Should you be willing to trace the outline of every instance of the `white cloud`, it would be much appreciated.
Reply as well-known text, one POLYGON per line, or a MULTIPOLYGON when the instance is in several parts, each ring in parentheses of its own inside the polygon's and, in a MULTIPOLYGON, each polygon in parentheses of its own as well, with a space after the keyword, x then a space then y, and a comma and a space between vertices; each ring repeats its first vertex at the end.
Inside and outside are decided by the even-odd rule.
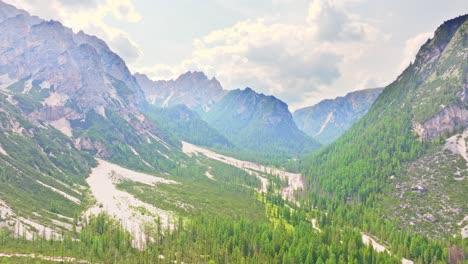
POLYGON ((124 58, 132 71, 145 73, 156 79, 176 78, 187 70, 202 70, 209 76, 216 76, 227 90, 249 86, 260 92, 274 95, 286 101, 292 109, 313 104, 323 99, 338 96, 354 90, 373 87, 383 87, 395 78, 414 57, 419 47, 431 34, 422 32, 432 31, 443 21, 457 15, 467 7, 466 1, 456 0, 449 7, 444 0, 432 0, 425 10, 414 16, 426 2, 422 0, 411 2, 400 0, 390 2, 383 0, 242 0, 236 1, 210 0, 196 6, 194 10, 175 9, 175 14, 181 15, 172 20, 156 12, 174 11, 174 7, 180 8, 180 3, 159 5, 153 1, 111 0, 49 0, 46 5, 43 0, 5 0, 43 18, 59 20, 76 31, 82 29, 105 40, 111 48, 124 58), (136 2, 141 12, 154 13, 154 17, 146 17, 143 23, 127 26, 142 20, 142 16, 135 7, 136 2), (215 22, 195 23, 202 16, 210 17, 216 16, 215 22), (116 25, 125 25, 138 42, 116 25), (167 29, 166 18, 175 29, 167 29), (152 25, 156 30, 144 28, 152 25))
MULTIPOLYGON (((230 27, 213 31, 205 36, 194 40, 192 55, 181 63, 177 65, 164 65, 160 64, 149 67, 135 67, 135 70, 143 72, 155 79, 175 78, 180 74, 189 70, 201 70, 210 75, 216 76, 227 89, 243 88, 248 86, 260 92, 272 94, 289 103, 295 108, 323 98, 323 91, 328 96, 332 94, 339 95, 339 91, 329 91, 331 86, 344 76, 342 71, 355 67, 356 62, 366 56, 369 48, 379 41, 385 40, 389 38, 367 22, 347 12, 343 4, 338 5, 331 1, 317 1, 312 2, 308 16, 304 17, 302 23, 291 24, 275 22, 267 18, 250 20, 240 22, 230 27), (330 21, 323 21, 325 16, 330 21), (342 17, 334 20, 337 16, 342 17)), ((356 74, 352 76, 345 76, 350 81, 344 89, 352 89, 363 82, 369 76, 365 74, 356 74), (358 75, 362 77, 356 79, 358 75)))
POLYGON ((114 27, 105 22, 105 18, 109 16, 128 23, 134 23, 138 22, 142 19, 141 15, 137 12, 132 0, 86 0, 82 1, 64 0, 49 0, 46 5, 43 0, 6 0, 18 8, 27 10, 30 14, 38 16, 45 19, 52 19, 57 20, 66 26, 74 29, 75 31, 82 30, 89 34, 95 35, 105 40, 110 47, 120 55, 128 62, 134 62, 143 54, 137 43, 132 40, 129 34, 116 27, 114 27))
POLYGON ((399 67, 399 70, 402 71, 414 60, 416 55, 420 48, 428 39, 433 37, 434 32, 425 32, 423 33, 417 34, 417 35, 406 40, 405 45, 403 52, 403 56, 402 61, 399 67))

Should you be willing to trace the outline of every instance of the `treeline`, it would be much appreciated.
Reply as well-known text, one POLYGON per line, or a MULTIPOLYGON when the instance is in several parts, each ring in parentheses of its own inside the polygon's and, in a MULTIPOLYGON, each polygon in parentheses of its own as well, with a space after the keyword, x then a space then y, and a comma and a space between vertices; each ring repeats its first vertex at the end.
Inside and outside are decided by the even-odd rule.
POLYGON ((65 234, 63 240, 48 240, 38 237, 31 241, 20 238, 14 238, 10 232, 5 229, 0 230, 0 245, 2 251, 19 253, 33 253, 54 256, 62 256, 73 257, 93 262, 116 263, 251 263, 398 263, 397 259, 386 254, 379 254, 363 244, 360 233, 357 229, 347 228, 342 229, 324 228, 322 232, 318 232, 312 229, 310 222, 304 221, 297 223, 293 229, 287 228, 285 224, 257 223, 242 217, 236 219, 206 215, 197 216, 188 221, 179 220, 172 230, 158 228, 147 231, 146 235, 151 236, 155 240, 146 239, 147 246, 142 251, 132 248, 133 238, 121 228, 121 226, 106 215, 99 215, 89 221, 84 228, 78 235, 79 240, 74 240, 69 234, 65 234))

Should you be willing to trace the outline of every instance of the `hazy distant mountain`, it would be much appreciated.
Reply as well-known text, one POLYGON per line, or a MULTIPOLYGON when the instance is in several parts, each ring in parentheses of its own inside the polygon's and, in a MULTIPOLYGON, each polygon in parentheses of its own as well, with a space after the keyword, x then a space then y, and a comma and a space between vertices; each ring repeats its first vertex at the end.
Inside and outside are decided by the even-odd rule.
POLYGON ((210 126, 200 117, 198 113, 190 109, 185 105, 176 105, 176 106, 161 108, 153 106, 149 106, 143 111, 147 116, 157 122, 158 128, 167 130, 176 135, 181 140, 194 144, 202 146, 215 147, 220 147, 224 148, 233 146, 220 132, 210 126))
POLYGON ((168 107, 182 104, 187 106, 187 107, 200 113, 208 111, 215 103, 219 101, 226 92, 222 87, 218 80, 214 78, 210 79, 202 72, 188 72, 181 75, 175 80, 163 81, 165 80, 154 81, 150 80, 146 75, 140 74, 135 74, 136 79, 142 88, 149 103, 159 107, 168 107))
POLYGON ((340 136, 366 113, 379 94, 382 92, 383 88, 377 88, 352 92, 343 97, 338 97, 334 99, 326 99, 313 106, 308 107, 296 110, 293 114, 294 120, 299 128, 307 134, 323 144, 328 144, 334 141, 340 136))
POLYGON ((263 94, 258 94, 249 87, 244 90, 233 90, 228 93, 215 105, 205 114, 205 120, 213 127, 222 133, 232 142, 238 146, 253 152, 259 152, 282 153, 295 156, 306 153, 312 152, 318 148, 319 144, 298 129, 294 122, 286 104, 273 96, 267 96, 263 94))

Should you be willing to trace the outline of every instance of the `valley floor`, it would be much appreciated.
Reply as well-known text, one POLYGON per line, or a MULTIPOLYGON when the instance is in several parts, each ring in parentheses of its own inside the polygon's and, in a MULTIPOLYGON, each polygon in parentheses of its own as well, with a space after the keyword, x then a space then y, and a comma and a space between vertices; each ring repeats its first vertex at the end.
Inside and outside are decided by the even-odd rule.
POLYGON ((281 169, 260 165, 249 161, 245 161, 226 156, 204 148, 186 142, 182 142, 183 146, 182 149, 184 153, 190 156, 196 154, 201 154, 211 159, 216 160, 241 169, 252 175, 256 176, 263 183, 259 191, 262 192, 266 192, 268 187, 268 180, 266 175, 278 176, 282 180, 287 182, 287 186, 281 189, 281 193, 284 199, 292 201, 295 201, 294 195, 296 191, 300 191, 304 189, 304 177, 300 174, 287 172, 281 169))

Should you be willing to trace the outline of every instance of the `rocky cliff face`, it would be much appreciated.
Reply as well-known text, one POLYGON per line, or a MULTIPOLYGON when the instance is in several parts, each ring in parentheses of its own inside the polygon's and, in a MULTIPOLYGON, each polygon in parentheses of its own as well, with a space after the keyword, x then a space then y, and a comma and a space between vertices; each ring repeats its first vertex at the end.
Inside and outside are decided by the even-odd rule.
POLYGON ((208 111, 212 106, 222 98, 226 92, 222 87, 218 80, 214 78, 210 79, 202 72, 188 72, 178 77, 176 80, 162 81, 151 81, 146 75, 140 74, 135 74, 136 79, 142 88, 148 101, 152 104, 159 107, 168 107, 180 104, 185 105, 191 109, 201 113, 208 111))
MULTIPOLYGON (((0 23, 0 31, 2 41, 0 50, 3 55, 0 61, 0 74, 11 81, 19 80, 34 81, 42 83, 41 88, 46 89, 52 88, 52 92, 73 98, 79 111, 85 112, 89 110, 104 107, 120 108, 124 105, 129 108, 133 107, 142 96, 142 92, 121 58, 110 50, 103 42, 94 37, 82 33, 74 34, 71 29, 65 27, 55 21, 44 21, 37 19, 33 19, 26 14, 21 14, 14 17, 7 18, 0 23), (39 23, 31 25, 31 20, 39 23)), ((6 5, 2 4, 1 8, 6 5)))
POLYGON ((438 28, 433 39, 429 40, 421 49, 415 61, 415 67, 421 77, 421 84, 415 92, 412 107, 414 118, 413 127, 415 131, 423 140, 434 139, 444 135, 448 135, 456 131, 468 127, 468 68, 466 62, 468 59, 468 45, 466 41, 468 34, 468 28, 467 15, 446 22, 438 28))
POLYGON ((432 117, 428 120, 422 123, 415 122, 413 125, 415 131, 419 136, 422 140, 426 140, 435 139, 443 135, 448 135, 458 130, 468 127, 468 110, 462 106, 454 105, 446 107, 437 114, 432 117))
POLYGON ((137 144, 152 141, 147 133, 163 138, 156 127, 139 112, 139 105, 145 101, 143 92, 124 62, 118 55, 111 51, 104 41, 80 31, 76 33, 56 21, 45 21, 0 1, 0 62, 0 92, 5 95, 10 103, 18 107, 29 121, 38 126, 52 126, 74 140, 77 147, 98 152, 110 157, 113 153, 107 144, 108 151, 104 151, 107 139, 96 133, 85 132, 93 127, 89 119, 95 113, 101 116, 100 124, 107 122, 124 143, 137 144), (130 137, 123 134, 122 126, 126 124, 131 125, 132 130, 127 133, 135 133, 138 138, 128 142, 130 137), (87 126, 78 127, 79 123, 87 126), (108 114, 114 114, 110 119, 108 114))
POLYGON ((369 109, 375 100, 382 91, 382 89, 378 88, 358 91, 350 93, 343 97, 338 97, 334 99, 330 99, 324 100, 313 106, 296 110, 293 115, 295 121, 299 129, 323 144, 328 144, 335 140, 345 132, 348 128, 362 117, 369 109))

